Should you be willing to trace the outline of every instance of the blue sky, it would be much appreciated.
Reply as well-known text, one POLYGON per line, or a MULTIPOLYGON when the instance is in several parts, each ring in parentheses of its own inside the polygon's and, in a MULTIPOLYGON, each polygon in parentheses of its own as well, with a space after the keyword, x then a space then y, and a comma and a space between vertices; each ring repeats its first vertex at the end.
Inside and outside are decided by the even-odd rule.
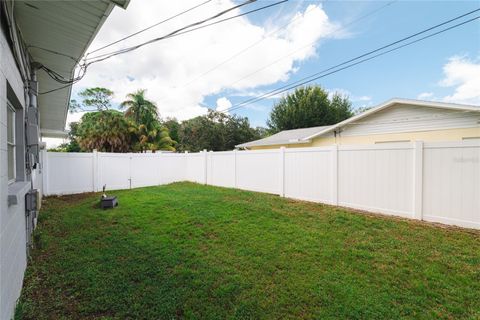
MULTIPOLYGON (((340 89, 348 92, 355 108, 365 105, 375 105, 394 97, 410 98, 417 99, 421 93, 433 93, 435 97, 447 96, 455 88, 439 86, 439 83, 443 77, 442 69, 448 62, 451 57, 458 56, 466 57, 477 61, 480 54, 480 24, 478 21, 440 35, 349 69, 313 82, 330 90, 340 89)), ((397 1, 347 28, 349 34, 342 38, 323 40, 317 48, 315 56, 297 64, 298 70, 288 81, 279 82, 272 85, 258 87, 259 91, 268 91, 275 88, 358 55, 469 11, 480 7, 480 1, 397 1)), ((380 1, 328 1, 323 3, 324 10, 332 20, 343 25, 390 2, 380 1)), ((256 103, 257 109, 242 108, 235 112, 243 116, 247 116, 253 125, 263 125, 274 102, 270 98, 256 103)), ((275 10, 280 12, 298 8, 299 2, 293 2, 275 10)), ((262 19, 268 19, 271 11, 251 18, 256 23, 262 23, 262 19)), ((206 104, 213 105, 221 94, 207 96, 206 104)), ((249 98, 229 96, 233 104, 239 103, 249 98)), ((313 1, 300 4, 304 7, 313 1)))
MULTIPOLYGON (((256 94, 268 91, 464 13, 480 7, 480 1, 291 1, 276 7, 239 19, 146 47, 91 67, 86 77, 74 87, 74 94, 85 87, 96 86, 108 87, 116 92, 116 103, 121 102, 126 93, 142 88, 148 89, 147 96, 156 102, 162 116, 186 119, 206 113, 206 106, 221 109, 241 102, 256 94), (315 46, 295 58, 288 57, 235 85, 235 81, 309 43, 309 39, 314 39, 315 46), (349 26, 350 22, 375 10, 379 11, 349 26), (224 64, 222 62, 244 50, 246 51, 224 64), (270 34, 280 28, 279 32, 270 34)), ((473 104, 480 104, 480 21, 472 23, 314 82, 330 91, 337 91, 349 95, 354 108, 378 104, 393 97, 418 98, 473 104)), ((199 3, 194 0, 175 2, 148 0, 132 0, 128 10, 115 9, 92 45, 91 50, 199 3)), ((240 1, 215 0, 208 5, 119 45, 116 50, 158 36, 209 15, 240 1)), ((234 111, 239 115, 248 117, 253 126, 264 126, 275 99, 267 99, 234 111)), ((260 0, 243 8, 242 12, 274 2, 260 0)), ((78 115, 71 117, 70 121, 78 119, 78 115)))

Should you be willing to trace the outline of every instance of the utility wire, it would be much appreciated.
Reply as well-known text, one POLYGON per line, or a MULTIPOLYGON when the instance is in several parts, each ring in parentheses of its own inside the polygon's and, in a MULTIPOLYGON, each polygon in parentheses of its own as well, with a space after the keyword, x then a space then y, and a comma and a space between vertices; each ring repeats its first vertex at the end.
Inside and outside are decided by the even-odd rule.
POLYGON ((367 58, 364 58, 372 54, 395 45, 432 30, 440 27, 474 13, 480 11, 480 8, 451 19, 401 39, 353 58, 321 71, 300 79, 292 83, 285 85, 256 97, 251 98, 222 111, 223 112, 229 112, 238 109, 247 105, 284 92, 313 81, 352 67, 359 64, 400 49, 426 39, 474 21, 480 18, 480 15, 457 24, 420 38, 401 45, 394 48, 377 54, 367 58))
MULTIPOLYGON (((79 67, 78 75, 70 79, 64 77, 46 66, 42 66, 42 69, 53 79, 58 82, 66 85, 50 90, 43 92, 39 92, 40 95, 51 93, 65 88, 81 80, 85 75, 88 67, 92 64, 103 61, 116 55, 132 51, 150 43, 200 29, 209 26, 233 19, 239 17, 275 6, 287 1, 289 0, 284 0, 265 6, 237 15, 224 19, 216 21, 212 23, 187 30, 184 30, 194 25, 198 25, 215 18, 242 6, 257 1, 255 0, 250 0, 238 5, 237 5, 221 12, 211 17, 195 23, 186 26, 172 32, 165 36, 153 39, 134 47, 128 48, 128 51, 123 50, 111 54, 100 59, 88 62, 84 61, 79 67)), ((51 52, 57 54, 62 54, 57 52, 51 52)))
MULTIPOLYGON (((228 58, 224 60, 220 63, 189 81, 183 85, 183 87, 187 86, 192 83, 215 70, 236 58, 250 49, 256 46, 262 42, 267 39, 267 37, 279 32, 280 31, 288 26, 301 17, 302 16, 298 16, 291 20, 287 23, 272 31, 257 41, 251 44, 245 48, 237 52, 228 58)), ((311 7, 305 11, 304 16, 311 10, 315 7, 311 7)))
POLYGON ((113 42, 96 49, 88 53, 87 52, 87 56, 95 52, 97 52, 111 46, 128 39, 133 37, 141 33, 151 29, 157 26, 169 21, 173 19, 189 12, 208 3, 212 1, 213 0, 207 0, 190 8, 158 22, 150 26, 140 30, 134 33, 117 40, 113 42))
POLYGON ((172 37, 172 36, 188 29, 205 23, 209 21, 217 18, 229 12, 237 9, 241 7, 257 1, 258 0, 248 0, 238 5, 236 5, 220 12, 212 16, 196 22, 190 24, 179 29, 173 31, 164 36, 158 37, 134 46, 128 47, 124 49, 100 55, 93 57, 90 59, 102 58, 95 61, 101 61, 106 59, 100 57, 104 57, 108 58, 135 50, 149 44, 172 37))
MULTIPOLYGON (((228 84, 226 87, 230 87, 245 79, 246 79, 268 68, 273 65, 294 54, 302 50, 315 44, 317 40, 309 43, 282 56, 268 64, 228 84)), ((342 26, 330 32, 326 36, 332 35, 333 33, 341 31, 348 27, 365 19, 369 17, 386 8, 399 0, 393 0, 382 6, 367 13, 349 21, 349 22, 342 26)))

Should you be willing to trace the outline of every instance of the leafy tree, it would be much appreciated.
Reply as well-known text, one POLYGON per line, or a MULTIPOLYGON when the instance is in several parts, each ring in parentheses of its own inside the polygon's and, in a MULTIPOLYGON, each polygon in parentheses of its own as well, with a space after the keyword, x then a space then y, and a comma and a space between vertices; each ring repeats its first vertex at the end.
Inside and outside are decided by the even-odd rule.
POLYGON ((180 128, 180 124, 177 120, 176 118, 167 118, 164 122, 163 120, 163 125, 168 129, 170 137, 175 141, 179 142, 179 137, 178 133, 180 128))
POLYGON ((59 146, 65 150, 65 152, 80 152, 82 151, 77 139, 78 125, 80 124, 77 122, 73 122, 71 123, 70 124, 70 130, 68 134, 68 143, 65 143, 59 146))
POLYGON ((174 141, 170 138, 168 129, 162 126, 160 122, 157 107, 154 102, 147 100, 145 96, 146 90, 141 89, 127 95, 127 100, 121 103, 121 108, 126 108, 125 115, 129 122, 130 126, 129 130, 133 134, 132 141, 134 150, 137 151, 143 152, 147 150, 165 150, 174 151, 174 141))
MULTIPOLYGON (((215 151, 222 151, 235 149, 235 145, 260 138, 259 132, 255 129, 250 127, 248 119, 243 117, 227 115, 218 111, 209 110, 208 114, 184 121, 179 125, 178 132, 178 150, 186 150, 196 152, 205 149, 215 151)), ((171 122, 170 127, 176 127, 171 122)))
POLYGON ((80 103, 75 100, 74 99, 70 101, 70 105, 69 107, 71 112, 88 111, 103 111, 111 109, 111 100, 114 94, 111 90, 105 88, 99 87, 95 87, 93 88, 88 88, 79 93, 79 96, 82 97, 82 103, 80 103))
POLYGON ((336 93, 330 99, 327 91, 318 86, 309 86, 296 89, 293 93, 282 97, 279 102, 275 104, 268 120, 267 125, 271 133, 275 133, 284 130, 327 125, 332 125, 348 118, 352 116, 351 103, 348 98, 336 93))
POLYGON ((133 151, 140 152, 144 152, 148 150, 162 150, 175 151, 174 144, 176 143, 170 138, 169 134, 168 129, 157 124, 153 127, 149 127, 145 124, 137 125, 131 121, 129 124, 129 131, 133 134, 132 139, 132 145, 133 151))
POLYGON ((121 112, 114 110, 107 110, 103 111, 90 112, 83 115, 77 129, 77 136, 76 138, 82 150, 89 152, 94 149, 105 152, 127 152, 131 151, 131 135, 129 123, 121 112))

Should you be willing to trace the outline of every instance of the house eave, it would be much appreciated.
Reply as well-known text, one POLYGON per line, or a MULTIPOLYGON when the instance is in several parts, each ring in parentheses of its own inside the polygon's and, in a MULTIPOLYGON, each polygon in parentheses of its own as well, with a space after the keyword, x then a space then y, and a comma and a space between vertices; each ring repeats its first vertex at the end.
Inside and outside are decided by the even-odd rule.
POLYGON ((394 105, 400 104, 407 105, 415 105, 420 106, 437 108, 475 112, 480 112, 480 107, 475 106, 471 105, 464 105, 460 104, 448 103, 429 101, 409 99, 397 98, 393 98, 367 111, 338 123, 331 127, 309 136, 304 139, 309 140, 317 137, 336 130, 348 124, 364 118, 370 116, 370 115, 390 107, 394 105))
POLYGON ((294 140, 296 141, 291 140, 291 141, 278 142, 274 143, 256 144, 254 144, 246 143, 234 146, 237 148, 249 148, 253 147, 272 146, 279 146, 288 145, 303 144, 307 144, 311 142, 311 140, 294 140))

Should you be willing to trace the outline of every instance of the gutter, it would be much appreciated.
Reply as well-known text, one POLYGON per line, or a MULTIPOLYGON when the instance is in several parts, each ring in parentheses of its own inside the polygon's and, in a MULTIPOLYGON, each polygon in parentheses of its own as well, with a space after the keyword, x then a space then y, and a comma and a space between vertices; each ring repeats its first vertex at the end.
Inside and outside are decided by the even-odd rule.
POLYGON ((40 133, 42 137, 51 138, 68 138, 68 133, 67 131, 55 130, 46 129, 42 129, 41 128, 40 133))

